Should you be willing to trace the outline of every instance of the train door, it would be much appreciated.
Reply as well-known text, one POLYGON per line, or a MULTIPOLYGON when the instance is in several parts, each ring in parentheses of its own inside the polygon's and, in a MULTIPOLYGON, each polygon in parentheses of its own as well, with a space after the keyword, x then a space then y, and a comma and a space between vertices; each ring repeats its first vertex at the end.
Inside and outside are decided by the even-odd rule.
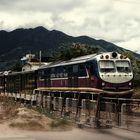
POLYGON ((87 61, 86 66, 88 73, 89 76, 88 83, 87 83, 89 87, 97 87, 98 83, 97 85, 97 67, 96 62, 92 61, 93 62, 88 62, 87 61))

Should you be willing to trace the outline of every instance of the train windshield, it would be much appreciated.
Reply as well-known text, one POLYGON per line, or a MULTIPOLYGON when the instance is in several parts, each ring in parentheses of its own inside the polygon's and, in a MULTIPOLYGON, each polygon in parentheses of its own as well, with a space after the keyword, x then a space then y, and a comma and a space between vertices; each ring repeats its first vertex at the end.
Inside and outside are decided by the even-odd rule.
POLYGON ((100 61, 99 62, 100 71, 102 72, 106 72, 104 73, 109 72, 115 72, 115 65, 114 61, 108 60, 102 60, 100 61))
POLYGON ((118 72, 123 72, 127 73, 131 72, 131 69, 130 62, 125 60, 120 60, 116 61, 116 67, 118 72))

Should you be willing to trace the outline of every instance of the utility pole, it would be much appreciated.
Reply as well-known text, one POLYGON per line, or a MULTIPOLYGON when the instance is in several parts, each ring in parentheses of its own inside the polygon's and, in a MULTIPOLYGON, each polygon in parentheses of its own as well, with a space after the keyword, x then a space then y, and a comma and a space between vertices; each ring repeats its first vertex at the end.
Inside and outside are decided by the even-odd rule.
POLYGON ((41 63, 41 57, 42 53, 40 49, 39 54, 39 59, 41 63))

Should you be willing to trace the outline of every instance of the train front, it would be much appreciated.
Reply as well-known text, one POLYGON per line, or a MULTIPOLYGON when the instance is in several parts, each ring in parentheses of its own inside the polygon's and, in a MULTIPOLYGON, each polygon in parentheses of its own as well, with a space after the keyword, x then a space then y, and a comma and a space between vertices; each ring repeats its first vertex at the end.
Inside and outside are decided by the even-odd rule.
POLYGON ((118 97, 122 96, 129 97, 132 95, 133 91, 133 72, 131 64, 130 59, 123 55, 119 54, 115 52, 110 52, 108 53, 104 53, 98 56, 97 58, 98 64, 99 76, 101 80, 100 84, 101 88, 105 91, 105 94, 110 96, 114 96, 114 95, 118 97))

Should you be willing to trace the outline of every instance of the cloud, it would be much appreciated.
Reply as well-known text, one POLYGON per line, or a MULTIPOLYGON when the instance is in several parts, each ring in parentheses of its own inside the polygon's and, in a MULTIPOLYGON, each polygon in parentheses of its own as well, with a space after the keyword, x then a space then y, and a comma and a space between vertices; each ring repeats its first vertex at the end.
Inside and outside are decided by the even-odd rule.
POLYGON ((86 35, 99 39, 103 39, 111 42, 119 44, 123 47, 133 50, 133 48, 137 51, 139 45, 140 27, 140 8, 139 10, 140 3, 136 0, 50 0, 11 0, 13 1, 5 0, 0 0, 0 29, 12 30, 19 27, 26 27, 24 28, 34 27, 42 25, 49 29, 55 29, 60 30, 73 36, 86 35), (132 47, 133 43, 135 47, 132 47), (130 46, 129 42, 132 45, 130 46))
POLYGON ((4 22, 5 21, 0 21, 0 28, 3 28, 4 22))
POLYGON ((139 42, 140 38, 140 37, 135 37, 137 38, 133 38, 129 40, 123 41, 125 42, 121 42, 115 43, 118 45, 133 51, 137 53, 140 53, 140 48, 139 50, 140 46, 140 40, 139 42))
POLYGON ((49 29, 50 29, 53 24, 51 18, 52 14, 50 13, 39 13, 29 12, 28 16, 27 14, 24 14, 21 16, 22 15, 12 14, 12 18, 11 19, 11 14, 7 13, 0 13, 0 17, 3 17, 1 22, 0 23, 2 23, 0 27, 3 31, 5 29, 9 31, 14 30, 16 28, 26 28, 35 27, 40 25, 44 26, 49 29))
POLYGON ((48 0, 11 0, 13 1, 5 0, 0 0, 1 5, 0 6, 1 10, 4 11, 12 11, 14 12, 19 11, 24 12, 22 11, 27 12, 33 11, 36 12, 53 12, 51 13, 67 11, 79 6, 83 3, 85 2, 83 1, 82 3, 81 0, 50 0, 52 1, 48 0))

